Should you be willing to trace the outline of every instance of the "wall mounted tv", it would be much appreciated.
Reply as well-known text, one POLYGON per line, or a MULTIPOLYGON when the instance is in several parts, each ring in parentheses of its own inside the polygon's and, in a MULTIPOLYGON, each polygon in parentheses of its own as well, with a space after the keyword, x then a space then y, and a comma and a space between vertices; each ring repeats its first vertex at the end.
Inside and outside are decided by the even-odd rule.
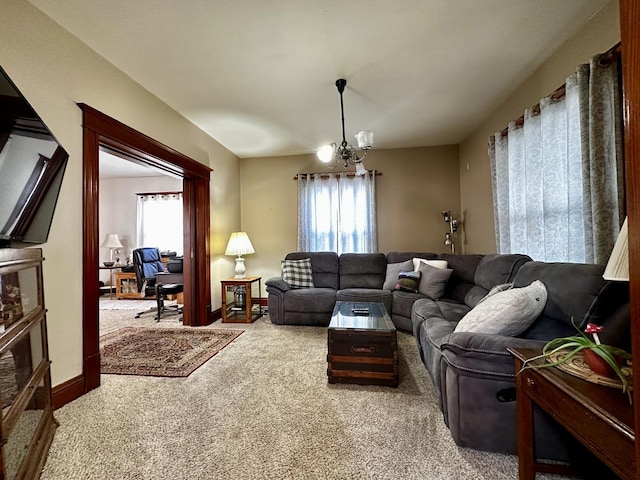
POLYGON ((68 158, 68 154, 57 141, 2 68, 0 66, 0 248, 18 248, 47 242, 56 204, 68 158))

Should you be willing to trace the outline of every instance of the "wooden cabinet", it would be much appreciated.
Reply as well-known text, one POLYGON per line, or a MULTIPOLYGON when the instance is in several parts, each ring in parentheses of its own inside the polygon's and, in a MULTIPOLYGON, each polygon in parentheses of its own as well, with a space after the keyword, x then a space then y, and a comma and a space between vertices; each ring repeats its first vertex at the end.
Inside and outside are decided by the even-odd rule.
POLYGON ((47 332, 43 290, 41 249, 0 249, 0 401, 2 405, 0 428, 0 479, 35 479, 39 477, 57 426, 53 413, 51 394, 50 363, 48 355, 47 332))

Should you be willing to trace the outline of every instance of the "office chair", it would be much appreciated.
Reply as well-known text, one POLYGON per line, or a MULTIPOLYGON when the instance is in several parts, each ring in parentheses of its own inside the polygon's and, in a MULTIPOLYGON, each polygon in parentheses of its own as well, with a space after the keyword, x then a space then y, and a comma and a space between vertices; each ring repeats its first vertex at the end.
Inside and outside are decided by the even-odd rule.
POLYGON ((155 320, 159 322, 162 313, 171 309, 175 310, 178 313, 182 313, 182 308, 177 305, 164 306, 164 302, 169 294, 176 294, 183 291, 183 284, 157 284, 157 274, 166 272, 165 268, 161 260, 160 251, 156 248, 143 247, 133 250, 133 262, 137 285, 142 297, 157 300, 157 308, 136 313, 135 318, 140 318, 141 315, 151 312, 156 312, 155 320))

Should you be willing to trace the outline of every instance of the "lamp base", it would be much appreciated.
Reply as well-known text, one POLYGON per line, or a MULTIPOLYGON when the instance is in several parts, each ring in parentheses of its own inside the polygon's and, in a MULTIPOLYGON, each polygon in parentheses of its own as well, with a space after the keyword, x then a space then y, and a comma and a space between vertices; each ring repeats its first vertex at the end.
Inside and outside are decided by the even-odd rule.
POLYGON ((239 256, 236 258, 235 273, 234 279, 239 279, 246 278, 245 271, 244 258, 243 258, 239 256))

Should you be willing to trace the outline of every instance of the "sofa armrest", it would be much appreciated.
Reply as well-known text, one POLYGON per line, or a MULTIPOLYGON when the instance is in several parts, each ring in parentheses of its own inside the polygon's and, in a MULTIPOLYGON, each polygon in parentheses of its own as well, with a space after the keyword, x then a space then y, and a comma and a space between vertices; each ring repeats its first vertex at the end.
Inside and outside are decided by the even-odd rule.
POLYGON ((277 290, 285 292, 292 288, 280 277, 272 277, 265 282, 266 289, 268 293, 273 293, 272 290, 277 290))
POLYGON ((514 358, 507 350, 507 348, 542 348, 546 342, 542 341, 513 337, 465 332, 454 332, 440 345, 446 362, 453 367, 462 370, 472 373, 514 377, 515 373, 514 358))

